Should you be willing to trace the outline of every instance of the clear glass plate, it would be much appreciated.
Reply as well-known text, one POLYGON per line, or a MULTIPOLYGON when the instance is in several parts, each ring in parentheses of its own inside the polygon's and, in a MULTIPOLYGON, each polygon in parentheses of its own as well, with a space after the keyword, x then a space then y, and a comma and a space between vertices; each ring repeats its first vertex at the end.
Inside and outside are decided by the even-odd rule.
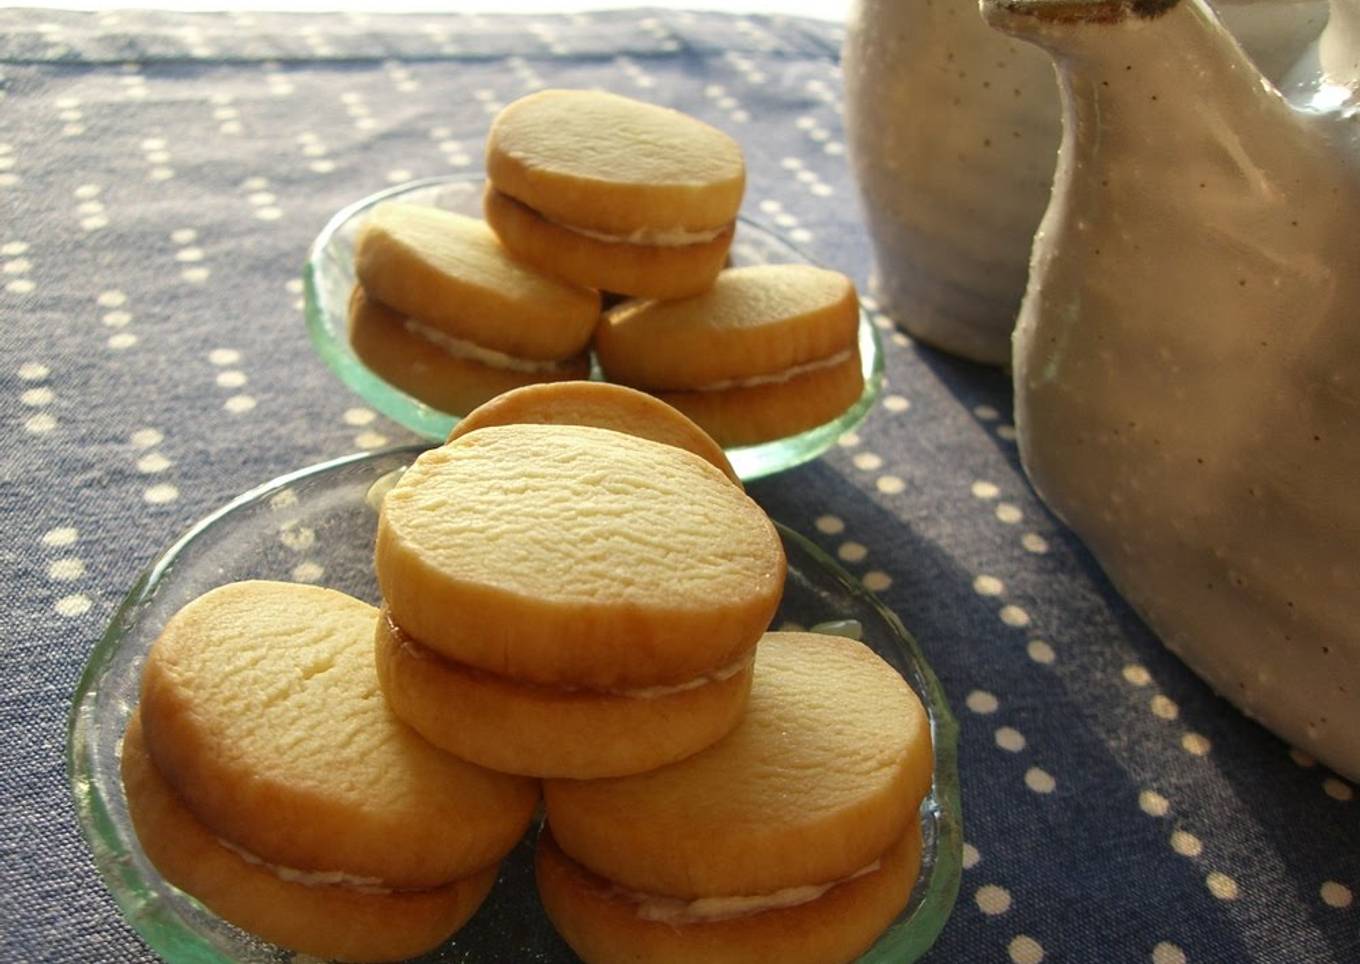
MULTIPOLYGON (((198 595, 227 582, 252 578, 314 581, 377 604, 378 592, 372 566, 376 518, 368 493, 419 455, 419 445, 338 459, 289 474, 246 493, 199 523, 160 556, 129 592, 88 662, 75 694, 70 720, 68 767, 80 824, 100 872, 126 918, 156 952, 170 962, 289 961, 292 956, 229 925, 165 882, 144 856, 131 826, 119 773, 119 744, 137 695, 144 655, 171 615, 198 595)), ((804 626, 839 620, 857 621, 861 638, 893 665, 920 696, 930 716, 936 756, 932 791, 920 811, 925 844, 922 870, 907 908, 862 960, 881 963, 913 961, 931 945, 951 910, 959 884, 962 842, 956 764, 956 727, 938 683, 917 646, 898 619, 811 542, 780 525, 788 560, 788 579, 776 626, 790 620, 804 626)), ((422 960, 442 962, 571 962, 576 958, 554 932, 538 901, 532 875, 532 832, 505 861, 499 881, 479 913, 450 943, 422 960)))
MULTIPOLYGON (((394 200, 431 205, 480 218, 483 181, 482 174, 465 174, 413 181, 376 193, 337 212, 313 243, 304 269, 306 317, 311 340, 324 362, 350 387, 378 411, 430 441, 443 442, 459 418, 431 407, 387 382, 370 370, 352 350, 348 336, 348 301, 355 282, 354 239, 369 210, 381 201, 394 200)), ((833 421, 801 433, 762 444, 729 449, 726 454, 740 477, 748 481, 789 469, 816 457, 864 419, 883 384, 883 358, 877 333, 861 309, 859 344, 865 387, 858 401, 833 421)), ((811 263, 811 259, 783 237, 753 221, 741 217, 729 257, 735 266, 771 263, 811 263)))

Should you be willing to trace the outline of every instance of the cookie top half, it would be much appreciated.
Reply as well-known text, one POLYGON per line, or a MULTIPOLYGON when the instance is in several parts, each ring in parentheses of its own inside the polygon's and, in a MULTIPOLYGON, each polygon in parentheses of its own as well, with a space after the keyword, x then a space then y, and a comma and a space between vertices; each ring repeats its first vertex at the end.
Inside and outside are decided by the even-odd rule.
POLYGON ((486 149, 487 174, 496 189, 524 203, 547 218, 574 227, 626 237, 636 232, 672 230, 704 231, 721 228, 735 219, 745 187, 744 162, 739 144, 727 134, 679 111, 599 91, 545 90, 510 103, 492 122, 486 149))
POLYGON ((434 887, 485 868, 507 853, 527 825, 538 797, 534 782, 469 765, 433 748, 391 714, 379 691, 373 651, 377 609, 343 594, 318 587, 272 582, 243 582, 220 587, 189 603, 171 619, 146 658, 140 707, 146 745, 157 768, 197 819, 215 835, 259 860, 296 871, 336 874, 390 888, 434 887))
POLYGON ((628 301, 604 314, 596 332, 595 347, 602 366, 610 379, 650 390, 684 390, 729 387, 754 376, 785 374, 797 366, 821 362, 855 348, 859 320, 857 295, 852 282, 841 273, 804 264, 750 266, 722 271, 711 289, 695 297, 671 301, 628 301))
POLYGON ((384 499, 377 537, 376 574, 392 619, 414 638, 445 657, 524 682, 604 688, 677 684, 730 665, 750 651, 768 625, 782 593, 786 562, 779 536, 763 511, 716 467, 686 450, 605 429, 585 426, 517 424, 484 427, 421 455, 384 499))
POLYGON ((374 207, 356 238, 355 273, 368 296, 403 315, 452 337, 518 358, 554 361, 576 355, 585 347, 600 313, 599 293, 547 277, 511 258, 484 222, 430 206, 389 202, 374 207))
POLYGON ((845 879, 871 864, 904 834, 930 786, 933 759, 928 719, 920 702, 903 678, 866 645, 850 639, 805 633, 769 633, 759 643, 747 715, 734 731, 709 749, 676 764, 639 775, 592 781, 552 780, 543 785, 549 822, 561 849, 590 870, 635 891, 687 899, 715 896, 765 894, 786 888, 845 879))

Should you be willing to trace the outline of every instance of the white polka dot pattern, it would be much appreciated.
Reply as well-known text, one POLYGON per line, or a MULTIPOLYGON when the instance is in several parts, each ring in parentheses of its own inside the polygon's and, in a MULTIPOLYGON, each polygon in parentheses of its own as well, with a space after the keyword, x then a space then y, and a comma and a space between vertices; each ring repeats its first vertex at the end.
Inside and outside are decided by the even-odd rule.
POLYGON ((1239 896, 1239 890, 1237 882, 1232 878, 1223 873, 1216 871, 1211 871, 1205 879, 1206 885, 1213 896, 1224 901, 1236 900, 1239 896))
POLYGON ((1050 644, 1042 640, 1031 640, 1027 645, 1027 653, 1034 662, 1045 665, 1052 664, 1056 659, 1056 653, 1050 644))
POLYGON ((1203 845, 1199 838, 1185 831, 1177 830, 1171 835, 1170 842, 1172 847, 1177 853, 1187 857, 1197 857, 1202 853, 1203 845))
POLYGON ((1169 811, 1169 801, 1157 791, 1145 790, 1140 793, 1138 800, 1140 808, 1149 816, 1158 817, 1165 816, 1169 811))
POLYGON ((1159 942, 1153 949, 1151 955, 1152 964, 1186 964, 1187 958, 1184 952, 1177 946, 1168 942, 1159 942))
POLYGON ((879 570, 870 570, 864 574, 861 580, 866 589, 875 592, 883 592, 890 588, 892 584, 892 579, 888 574, 879 570))
POLYGON ((1003 888, 995 885, 985 885, 977 890, 975 894, 975 901, 979 909, 988 916, 996 916, 1004 913, 1010 909, 1011 903, 1011 894, 1003 888))
POLYGON ((147 503, 154 505, 161 505, 175 501, 179 496, 178 490, 174 485, 166 483, 159 483, 146 489, 142 496, 147 503))
POLYGON ((709 84, 704 89, 704 94, 713 104, 717 108, 725 113, 727 120, 733 124, 744 124, 750 120, 750 114, 742 105, 738 98, 731 95, 723 85, 717 84, 709 84))
POLYGON ((845 527, 844 521, 838 517, 833 515, 824 515, 818 517, 815 522, 816 529, 825 534, 838 534, 844 531, 845 527))
POLYGON ((1031 790, 1039 794, 1051 794, 1056 788, 1056 779, 1050 774, 1039 767, 1032 767, 1026 771, 1024 778, 1025 785, 1031 790))
POLYGON ((1045 953, 1042 946, 1033 938, 1026 935, 1021 935, 1016 937, 1010 942, 1008 950, 1011 961, 1015 964, 1037 964, 1044 959, 1045 953))
POLYGON ((994 695, 986 691, 974 690, 967 696, 966 705, 972 712, 980 714, 991 714, 997 712, 1000 703, 994 695))
POLYGON ((75 528, 63 526, 49 530, 42 538, 43 544, 49 547, 65 547, 75 544, 78 538, 78 533, 75 528))
MULTIPOLYGON (((406 179, 479 170, 486 123, 505 103, 544 86, 596 86, 682 108, 740 137, 749 160, 745 212, 823 263, 852 274, 886 361, 885 387, 865 418, 816 463, 748 487, 776 518, 814 539, 861 586, 898 612, 936 665, 959 720, 967 834, 962 891, 932 960, 1085 960, 1077 932, 1101 935, 1104 959, 1186 964, 1232 948, 1329 946, 1340 959, 1360 958, 1354 891, 1360 873, 1353 784, 1303 752, 1279 746, 1223 706, 1141 626, 1025 481, 1007 375, 955 363, 897 330, 889 299, 876 289, 844 129, 839 51, 845 30, 825 22, 664 11, 521 16, 351 12, 320 18, 255 11, 200 15, 0 10, 0 108, 0 204, 22 216, 0 223, 0 306, 8 336, 7 478, 20 478, 18 522, 7 520, 24 569, 13 593, 32 631, 13 663, 56 678, 34 678, 41 699, 0 706, 9 742, 28 740, 23 753, 0 746, 0 791, 12 772, 32 781, 0 818, 0 837, 34 841, 37 866, 85 866, 84 848, 44 815, 64 790, 48 762, 83 649, 68 642, 97 637, 135 568, 224 499, 290 467, 412 438, 326 373, 307 347, 299 266, 307 241, 337 206, 406 179), (1275 839, 1295 849, 1281 861, 1275 839)), ((61 915, 16 891, 34 936, 9 956, 34 959, 61 942, 132 960, 135 937, 107 928, 106 900, 75 888, 64 870, 39 869, 40 893, 70 893, 61 915)), ((303 520, 303 488, 270 499, 274 577, 321 585, 344 584, 327 532, 303 520)))
POLYGON ((1168 721, 1175 720, 1179 715, 1179 708, 1175 702, 1162 694, 1158 694, 1152 698, 1149 705, 1153 714, 1159 718, 1168 721))
POLYGON ((1320 894, 1322 901, 1329 907, 1336 909, 1345 909, 1351 907, 1354 899, 1352 890, 1345 885, 1334 881, 1326 881, 1321 885, 1320 894))
POLYGON ((1124 667, 1122 674, 1125 680, 1134 686, 1143 687, 1148 685, 1151 681, 1151 676, 1145 667, 1135 664, 1131 664, 1124 667))

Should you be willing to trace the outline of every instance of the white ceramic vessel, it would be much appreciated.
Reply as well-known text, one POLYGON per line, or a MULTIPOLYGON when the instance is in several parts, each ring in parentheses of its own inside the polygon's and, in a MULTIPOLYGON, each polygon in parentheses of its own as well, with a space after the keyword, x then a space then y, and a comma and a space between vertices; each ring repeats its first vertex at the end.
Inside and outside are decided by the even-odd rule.
MULTIPOLYGON (((976 0, 857 0, 849 15, 844 55, 848 146, 877 256, 874 289, 885 310, 913 335, 944 350, 990 364, 1009 364, 1011 331, 1025 287, 1031 240, 1049 198, 1061 122, 1052 64, 1040 51, 990 30, 979 15, 976 0)), ((1230 0, 1223 10, 1236 34, 1269 77, 1277 77, 1319 31, 1325 19, 1325 0, 1230 0)))
POLYGON ((989 30, 977 13, 975 0, 857 0, 848 19, 843 61, 847 142, 876 253, 875 293, 887 312, 912 335, 947 351, 994 365, 1010 361, 1010 330, 1025 284, 1030 240, 1049 196, 1060 120, 1051 64, 1038 50, 989 30))
POLYGON ((1242 710, 1349 777, 1360 778, 1360 246, 1360 49, 1355 28, 1360 0, 1341 0, 1309 61, 1317 67, 1309 83, 1294 75, 1295 102, 1287 101, 1254 67, 1202 0, 983 0, 988 22, 1047 50, 1058 66, 1065 130, 1052 199, 1036 238, 1029 285, 1015 334, 1016 417, 1022 460, 1037 491, 1086 542, 1114 582, 1170 648, 1242 710))

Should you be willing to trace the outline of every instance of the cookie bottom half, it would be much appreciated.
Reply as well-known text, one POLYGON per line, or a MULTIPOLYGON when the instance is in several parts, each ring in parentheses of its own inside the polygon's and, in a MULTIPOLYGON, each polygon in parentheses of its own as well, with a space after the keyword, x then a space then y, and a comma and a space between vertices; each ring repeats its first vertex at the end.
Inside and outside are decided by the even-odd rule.
POLYGON ((365 296, 362 289, 356 286, 349 308, 349 339, 354 352, 367 367, 387 382, 435 409, 460 417, 501 393, 531 384, 587 378, 589 374, 589 359, 585 353, 556 364, 552 370, 534 372, 495 367, 470 359, 455 356, 430 340, 410 330, 401 314, 365 296))
POLYGON ((501 772, 544 777, 591 779, 645 772, 695 754, 721 739, 736 726, 744 712, 753 676, 750 658, 695 685, 635 691, 635 695, 520 683, 446 659, 410 637, 384 613, 374 636, 380 685, 393 712, 433 744, 465 760, 501 772))
POLYGON ((786 964, 829 964, 852 961, 872 944, 906 906, 920 869, 922 845, 919 825, 913 823, 904 836, 880 858, 877 869, 837 884, 806 903, 714 920, 645 919, 641 914, 641 895, 631 894, 577 864, 560 850, 546 826, 539 837, 535 865, 539 893, 550 919, 568 944, 589 964, 754 964, 773 960, 786 964))
POLYGON ((803 432, 835 419, 853 405, 863 392, 864 384, 859 353, 855 351, 836 365, 804 372, 783 381, 711 390, 655 392, 656 396, 684 413, 725 448, 763 443, 803 432))
POLYGON ((528 423, 590 426, 608 429, 684 449, 704 459, 722 471, 738 486, 742 484, 718 444, 690 419, 653 396, 625 386, 591 381, 569 381, 529 386, 506 393, 481 406, 458 423, 449 436, 449 442, 476 429, 497 425, 528 423))
POLYGON ((637 297, 675 299, 696 295, 708 289, 723 266, 736 228, 731 224, 710 240, 680 245, 661 245, 604 240, 582 234, 548 220, 529 207, 488 185, 484 200, 484 215, 504 246, 518 259, 545 273, 574 284, 637 297))
POLYGON ((122 753, 122 774, 132 820, 144 852, 165 878, 226 920, 274 944, 322 958, 346 961, 391 961, 420 954, 442 944, 476 912, 496 879, 499 864, 433 889, 390 892, 331 884, 313 885, 285 880, 262 864, 250 861, 231 849, 199 823, 160 774, 146 750, 139 716, 133 715, 125 735, 122 753))

